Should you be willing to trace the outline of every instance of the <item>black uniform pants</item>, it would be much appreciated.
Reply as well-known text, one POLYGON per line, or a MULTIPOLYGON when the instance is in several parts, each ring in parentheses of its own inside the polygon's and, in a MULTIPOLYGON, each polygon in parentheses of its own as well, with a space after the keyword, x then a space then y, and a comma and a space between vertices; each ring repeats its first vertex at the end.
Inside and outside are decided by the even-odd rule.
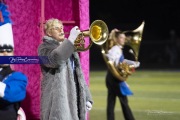
POLYGON ((12 104, 8 106, 0 109, 0 120, 17 120, 17 111, 14 107, 14 104, 12 104))
POLYGON ((115 120, 114 116, 114 112, 116 100, 116 96, 118 96, 122 109, 125 120, 135 120, 132 113, 130 108, 128 104, 128 100, 127 96, 122 95, 122 94, 119 87, 119 83, 120 81, 111 74, 110 71, 108 71, 106 77, 106 85, 108 90, 107 103, 107 120, 115 120))

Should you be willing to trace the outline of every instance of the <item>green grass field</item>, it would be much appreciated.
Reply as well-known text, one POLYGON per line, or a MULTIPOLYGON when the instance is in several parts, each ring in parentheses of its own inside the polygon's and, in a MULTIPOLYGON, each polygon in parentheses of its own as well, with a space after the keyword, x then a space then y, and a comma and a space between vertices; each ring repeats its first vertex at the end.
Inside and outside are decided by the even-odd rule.
MULTIPOLYGON (((136 119, 137 120, 180 120, 180 71, 148 71, 138 70, 128 78, 127 82, 130 86, 131 89, 134 93, 134 95, 128 97, 129 101, 129 104, 136 119)), ((90 112, 90 120, 106 120, 106 104, 107 90, 105 84, 105 79, 106 71, 91 71, 90 74, 90 88, 92 95, 94 101, 93 108, 90 112)), ((124 120, 118 98, 117 98, 116 102, 116 106, 115 110, 116 120, 124 120)))

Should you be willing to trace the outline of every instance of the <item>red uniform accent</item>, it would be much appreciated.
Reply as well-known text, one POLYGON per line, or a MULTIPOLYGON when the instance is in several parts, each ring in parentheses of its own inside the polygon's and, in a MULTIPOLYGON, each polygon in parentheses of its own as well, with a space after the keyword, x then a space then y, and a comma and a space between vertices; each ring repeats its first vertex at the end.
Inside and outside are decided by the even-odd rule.
POLYGON ((3 15, 2 17, 2 12, 0 10, 0 22, 4 22, 3 15))

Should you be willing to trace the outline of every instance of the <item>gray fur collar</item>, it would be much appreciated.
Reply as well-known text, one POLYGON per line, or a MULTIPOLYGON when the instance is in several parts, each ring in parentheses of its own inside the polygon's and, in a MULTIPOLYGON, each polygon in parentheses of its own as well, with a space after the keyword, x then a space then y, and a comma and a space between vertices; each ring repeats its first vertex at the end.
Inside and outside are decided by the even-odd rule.
POLYGON ((51 37, 47 36, 44 36, 43 39, 44 43, 45 41, 49 43, 53 43, 59 45, 61 43, 51 37))
POLYGON ((43 40, 56 41, 56 40, 51 37, 47 36, 45 36, 44 35, 43 40))
MULTIPOLYGON (((44 40, 53 42, 61 44, 63 42, 59 42, 51 37, 48 36, 44 36, 43 38, 43 42, 44 40)), ((65 37, 65 39, 66 39, 66 38, 65 37)))

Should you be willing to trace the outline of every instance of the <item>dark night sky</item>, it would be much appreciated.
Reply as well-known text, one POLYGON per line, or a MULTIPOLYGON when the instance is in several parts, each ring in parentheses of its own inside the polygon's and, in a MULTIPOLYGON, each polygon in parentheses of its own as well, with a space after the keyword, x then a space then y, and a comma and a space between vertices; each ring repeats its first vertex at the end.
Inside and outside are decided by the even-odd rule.
MULTIPOLYGON (((141 66, 145 68, 148 65, 155 65, 153 66, 160 65, 157 67, 162 67, 166 65, 171 67, 179 65, 180 58, 179 53, 180 55, 180 40, 170 40, 170 30, 175 30, 177 36, 180 37, 180 5, 178 4, 178 0, 121 0, 90 0, 90 21, 92 22, 95 20, 100 19, 104 21, 107 25, 110 31, 114 28, 122 29, 122 31, 129 30, 133 30, 137 28, 141 23, 144 19, 145 24, 141 46, 139 59, 141 62, 141 66)), ((104 66, 104 62, 100 51, 100 47, 94 44, 90 50, 91 51, 90 55, 91 59, 91 67, 93 70, 94 66, 100 65, 104 66)))

